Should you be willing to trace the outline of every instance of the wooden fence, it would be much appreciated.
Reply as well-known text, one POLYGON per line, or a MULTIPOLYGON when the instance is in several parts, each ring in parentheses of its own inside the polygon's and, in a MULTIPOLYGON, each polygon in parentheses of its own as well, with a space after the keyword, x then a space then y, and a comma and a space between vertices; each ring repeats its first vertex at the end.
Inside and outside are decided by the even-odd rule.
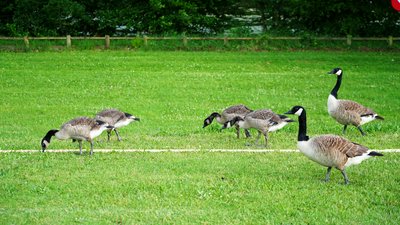
MULTIPOLYGON (((105 49, 110 49, 111 40, 142 40, 144 45, 147 46, 149 41, 154 40, 181 40, 184 47, 188 45, 188 41, 195 40, 210 40, 223 41, 224 45, 227 45, 229 41, 252 41, 264 39, 269 40, 301 40, 305 38, 299 37, 234 37, 149 37, 145 36, 141 37, 110 37, 108 34, 103 37, 73 37, 68 35, 65 37, 5 37, 0 37, 0 40, 19 40, 24 41, 25 47, 29 48, 29 40, 65 40, 67 49, 72 46, 72 40, 104 40, 104 45, 105 49)), ((345 41, 348 46, 352 45, 353 41, 386 41, 389 47, 393 46, 393 41, 399 41, 400 37, 391 37, 393 36, 376 38, 377 37, 368 37, 364 38, 358 37, 352 37, 350 34, 346 37, 316 37, 310 38, 311 40, 324 41, 345 41)))

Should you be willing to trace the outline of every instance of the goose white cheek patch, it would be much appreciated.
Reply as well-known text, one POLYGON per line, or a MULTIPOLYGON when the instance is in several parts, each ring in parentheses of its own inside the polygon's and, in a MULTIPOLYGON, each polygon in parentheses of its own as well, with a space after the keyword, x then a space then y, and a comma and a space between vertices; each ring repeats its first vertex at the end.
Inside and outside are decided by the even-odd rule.
POLYGON ((49 144, 45 139, 43 142, 43 143, 46 147, 47 148, 49 144))
POLYGON ((303 111, 303 110, 301 107, 299 110, 294 113, 299 116, 300 116, 303 111))
POLYGON ((336 73, 336 75, 341 75, 342 71, 343 70, 338 70, 336 73))

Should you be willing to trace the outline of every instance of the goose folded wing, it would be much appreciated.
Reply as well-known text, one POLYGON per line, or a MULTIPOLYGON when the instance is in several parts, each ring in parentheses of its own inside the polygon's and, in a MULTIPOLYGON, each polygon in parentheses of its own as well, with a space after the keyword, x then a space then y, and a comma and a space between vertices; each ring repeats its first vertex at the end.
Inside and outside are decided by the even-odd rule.
POLYGON ((356 113, 361 116, 367 115, 371 115, 375 114, 374 111, 356 102, 348 100, 342 100, 341 103, 343 107, 346 111, 352 111, 356 113))

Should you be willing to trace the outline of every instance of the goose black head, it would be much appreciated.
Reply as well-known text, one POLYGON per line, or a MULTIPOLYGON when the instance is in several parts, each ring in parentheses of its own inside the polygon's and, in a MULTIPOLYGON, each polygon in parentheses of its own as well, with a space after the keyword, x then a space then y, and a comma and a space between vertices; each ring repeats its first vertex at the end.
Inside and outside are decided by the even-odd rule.
POLYGON ((138 118, 128 113, 124 113, 127 119, 128 118, 129 120, 136 121, 140 121, 140 118, 138 118))
POLYGON ((341 76, 343 71, 342 70, 341 68, 335 68, 331 71, 327 73, 330 74, 334 74, 338 76, 341 76))
POLYGON ((239 124, 239 122, 243 121, 245 120, 241 117, 238 117, 238 116, 234 118, 230 121, 225 122, 222 128, 220 129, 226 129, 239 124))
POLYGON ((57 130, 49 130, 45 136, 41 141, 42 152, 46 151, 45 150, 48 146, 50 143, 52 135, 53 136, 59 131, 57 130))
POLYGON ((214 118, 218 116, 220 116, 220 114, 216 112, 213 113, 208 117, 204 120, 203 127, 204 128, 211 124, 214 118))
POLYGON ((306 110, 301 106, 293 106, 295 107, 291 107, 293 108, 284 114, 291 114, 295 115, 294 114, 299 116, 306 110))

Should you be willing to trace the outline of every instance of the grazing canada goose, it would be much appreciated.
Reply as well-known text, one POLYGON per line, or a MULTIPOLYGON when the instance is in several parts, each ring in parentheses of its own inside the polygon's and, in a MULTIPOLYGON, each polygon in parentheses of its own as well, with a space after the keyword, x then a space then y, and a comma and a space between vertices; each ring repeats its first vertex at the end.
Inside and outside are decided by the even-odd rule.
MULTIPOLYGON (((218 112, 214 112, 208 117, 204 120, 204 123, 203 128, 211 124, 214 119, 215 118, 218 123, 222 124, 222 125, 228 121, 232 120, 233 118, 238 117, 244 118, 244 116, 253 111, 241 103, 240 105, 236 105, 226 108, 220 115, 218 112)), ((251 137, 250 133, 246 128, 245 130, 244 128, 246 137, 251 137)), ((236 128, 237 138, 239 138, 240 134, 238 125, 236 128)))
POLYGON ((258 110, 248 113, 244 118, 240 117, 236 117, 229 121, 224 124, 223 128, 228 128, 234 125, 244 129, 255 128, 258 132, 258 136, 256 142, 257 145, 260 138, 262 132, 265 138, 265 146, 267 146, 268 140, 268 132, 273 132, 282 128, 290 122, 295 122, 284 115, 279 115, 268 109, 264 109, 262 110, 258 110))
POLYGON ((80 154, 82 154, 82 141, 86 140, 90 143, 91 147, 90 151, 90 155, 94 154, 93 153, 93 139, 101 134, 104 130, 109 129, 113 129, 113 127, 106 123, 101 121, 85 117, 79 117, 65 123, 61 126, 60 130, 49 130, 43 139, 41 141, 42 151, 43 153, 50 143, 52 135, 53 137, 54 135, 57 139, 62 140, 71 139, 79 142, 80 154))
MULTIPOLYGON (((116 109, 105 109, 97 114, 95 118, 97 120, 99 120, 105 122, 114 127, 113 131, 114 130, 117 136, 119 142, 121 139, 117 130, 117 128, 120 128, 129 124, 134 121, 140 121, 140 118, 138 118, 128 113, 122 112, 116 109)), ((110 130, 107 130, 108 137, 108 141, 110 141, 110 138, 112 129, 108 129, 110 130)))
POLYGON ((340 87, 342 80, 343 72, 341 68, 336 68, 327 74, 332 74, 337 75, 337 81, 328 98, 327 104, 328 108, 328 114, 332 117, 338 122, 344 126, 343 133, 345 133, 348 125, 355 125, 364 137, 365 134, 360 126, 376 119, 384 120, 384 118, 380 116, 372 110, 356 102, 348 100, 338 100, 338 91, 340 87))
POLYGON ((349 181, 345 171, 345 168, 351 165, 356 165, 373 156, 384 156, 380 153, 371 151, 366 147, 358 144, 336 135, 323 135, 314 137, 310 139, 307 135, 306 110, 301 106, 295 106, 285 114, 295 114, 299 116, 298 148, 304 155, 313 161, 319 163, 320 165, 328 167, 326 175, 325 181, 329 181, 332 167, 334 167, 341 171, 346 185, 349 181))

